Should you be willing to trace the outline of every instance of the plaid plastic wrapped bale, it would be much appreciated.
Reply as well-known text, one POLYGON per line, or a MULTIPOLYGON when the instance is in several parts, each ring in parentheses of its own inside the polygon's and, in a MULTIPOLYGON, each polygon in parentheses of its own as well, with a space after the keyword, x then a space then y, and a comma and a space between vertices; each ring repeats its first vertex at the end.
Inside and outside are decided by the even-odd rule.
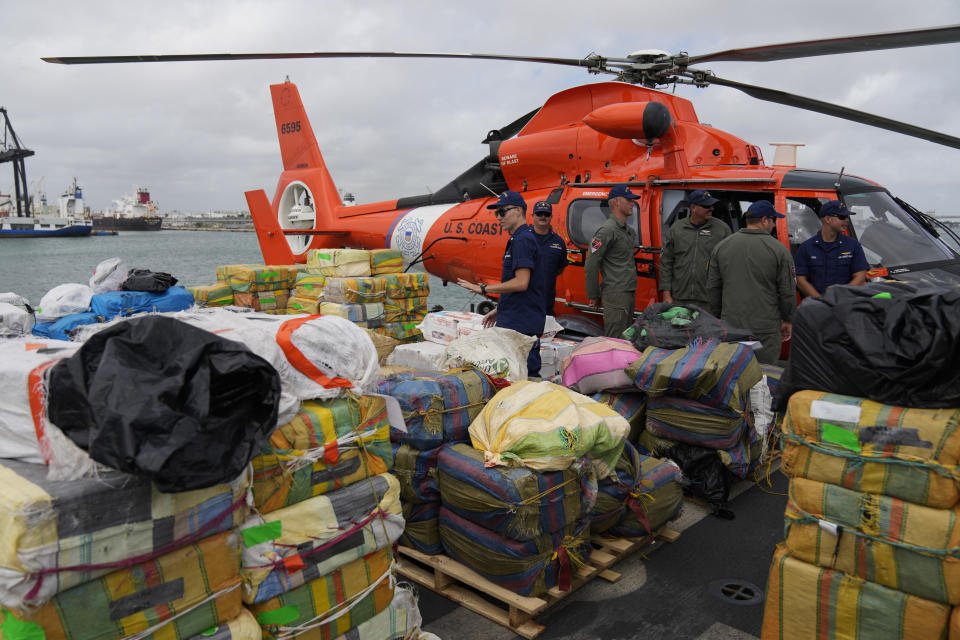
POLYGON ((397 249, 375 249, 369 251, 371 275, 397 274, 402 273, 404 268, 402 252, 397 249))
POLYGON ((296 297, 316 300, 323 298, 323 289, 326 283, 327 278, 323 275, 300 272, 296 277, 294 293, 296 297))
POLYGON ((47 480, 47 466, 0 459, 0 575, 0 604, 10 607, 39 606, 59 592, 110 573, 114 567, 105 565, 160 551, 172 550, 193 540, 229 530, 245 520, 248 512, 244 499, 249 483, 249 474, 245 474, 229 485, 178 493, 162 493, 148 480, 114 471, 100 472, 99 477, 60 482, 47 480))
POLYGON ((547 382, 520 381, 499 391, 470 426, 469 431, 473 446, 484 452, 487 463, 498 465, 523 466, 540 471, 565 469, 578 458, 587 457, 593 465, 599 479, 609 476, 620 457, 626 437, 629 433, 629 425, 623 417, 607 406, 566 388, 547 382))
POLYGON ((199 634, 190 638, 190 640, 262 640, 262 634, 261 629, 252 613, 245 608, 241 608, 239 614, 231 620, 214 628, 206 630, 199 634))
POLYGON ((307 314, 314 315, 319 313, 319 309, 320 299, 303 297, 295 295, 288 298, 287 309, 288 314, 307 314))
MULTIPOLYGON (((748 425, 741 438, 731 448, 715 450, 724 466, 739 478, 746 479, 755 468, 760 458, 762 450, 762 444, 756 431, 748 425)), ((637 445, 659 457, 669 457, 669 451, 675 445, 688 446, 688 443, 683 443, 667 438, 659 437, 648 430, 641 433, 637 445)))
POLYGON ((263 602, 317 579, 350 562, 391 545, 399 538, 405 526, 401 511, 399 482, 390 474, 385 473, 327 494, 313 498, 262 516, 254 515, 243 526, 241 532, 244 542, 242 578, 244 602, 248 604, 263 602))
POLYGON ((283 265, 268 265, 242 264, 240 265, 225 265, 217 267, 216 276, 218 281, 228 282, 234 291, 243 293, 250 292, 269 291, 281 289, 289 289, 295 286, 297 271, 296 267, 283 265))
POLYGON ((652 536, 656 531, 679 514, 683 503, 682 474, 674 462, 640 454, 631 444, 627 443, 613 475, 599 483, 596 505, 590 515, 591 530, 593 534, 606 533, 626 537, 652 536))
POLYGON ((367 277, 371 276, 369 251, 360 249, 314 249, 307 252, 307 273, 338 277, 367 277))
POLYGON ((318 307, 319 313, 325 315, 335 315, 346 319, 356 323, 368 323, 375 321, 382 324, 384 319, 384 303, 344 304, 321 301, 318 307))
POLYGON ((960 605, 960 505, 948 510, 936 509, 888 497, 862 493, 803 478, 795 478, 790 481, 789 499, 786 511, 786 550, 793 556, 803 561, 835 569, 900 591, 947 604, 960 605))
POLYGON ((447 555, 469 567, 489 580, 520 595, 537 596, 556 586, 562 589, 568 588, 577 565, 585 562, 589 555, 589 526, 585 521, 578 527, 570 524, 561 531, 542 535, 530 541, 518 541, 506 538, 484 527, 459 516, 442 505, 439 511, 439 530, 442 543, 447 555))
POLYGON ((812 391, 802 391, 791 396, 783 425, 783 471, 789 475, 806 477, 857 491, 887 495, 911 502, 942 509, 951 507, 958 502, 958 466, 960 462, 960 409, 912 409, 882 404, 863 399, 812 391))
POLYGON ((296 418, 273 432, 262 454, 253 459, 254 474, 253 489, 254 503, 261 513, 266 513, 348 485, 368 477, 386 472, 392 465, 392 453, 389 440, 389 426, 384 399, 374 396, 348 396, 325 401, 305 401, 296 418))
POLYGON ((325 301, 337 303, 347 303, 358 304, 383 302, 385 298, 385 279, 381 277, 366 277, 346 278, 328 277, 323 288, 323 297, 325 301))
POLYGON ((710 406, 688 399, 663 396, 648 398, 646 415, 647 429, 654 435, 711 449, 728 449, 741 439, 751 417, 749 410, 743 412, 710 406))
POLYGON ((234 304, 234 292, 229 282, 222 281, 209 285, 203 285, 187 287, 188 291, 192 294, 197 305, 202 307, 225 306, 234 304))
POLYGON ((386 283, 386 295, 388 299, 401 299, 428 296, 430 291, 429 284, 429 275, 423 272, 415 272, 413 273, 402 273, 386 275, 384 276, 386 283))
POLYGON ((495 389, 486 374, 475 368, 466 368, 439 374, 401 374, 379 382, 379 392, 394 397, 400 402, 408 432, 391 431, 391 439, 421 450, 433 449, 447 442, 463 442, 469 440, 468 430, 471 423, 494 393, 495 389))
POLYGON ((400 540, 401 544, 426 554, 433 555, 443 553, 438 526, 438 517, 440 506, 440 501, 416 505, 408 503, 403 503, 403 513, 406 523, 406 527, 400 540))
POLYGON ((384 318, 386 322, 421 322, 427 313, 427 296, 413 297, 399 299, 388 299, 384 306, 384 318))
POLYGON ((405 444, 396 442, 392 444, 394 459, 394 465, 392 471, 399 481, 401 498, 404 503, 419 504, 440 501, 440 495, 437 476, 438 457, 443 447, 426 450, 419 450, 405 444))
POLYGON ((750 347, 737 343, 720 342, 713 340, 698 340, 686 348, 673 350, 654 347, 645 349, 641 358, 628 367, 627 372, 637 388, 647 393, 649 397, 668 396, 687 398, 712 407, 725 408, 740 412, 745 411, 750 388, 762 379, 760 366, 750 347))
POLYGON ((250 607, 262 627, 264 640, 281 640, 295 637, 304 640, 330 640, 370 619, 388 607, 393 598, 395 582, 392 573, 392 548, 386 548, 358 559, 320 578, 270 600, 250 607))
POLYGON ((141 633, 157 640, 174 640, 198 634, 236 617, 241 610, 238 542, 236 533, 224 532, 148 561, 118 570, 60 593, 51 601, 27 616, 25 612, 3 609, 0 636, 6 640, 29 637, 51 640, 114 640, 141 633), (24 623, 40 626, 35 636, 21 635, 24 623))
POLYGON ((581 485, 579 473, 574 469, 539 473, 522 467, 485 467, 483 453, 466 444, 453 444, 441 448, 438 468, 441 499, 444 506, 464 518, 511 539, 523 541, 534 539, 543 534, 559 531, 581 519, 581 485))
POLYGON ((269 291, 257 292, 258 305, 257 309, 264 311, 273 311, 287 308, 290 295, 290 289, 277 289, 279 290, 269 291))
POLYGON ((395 322, 391 323, 386 323, 381 326, 373 329, 377 332, 403 342, 418 342, 423 340, 423 336, 416 322, 395 322))
POLYGON ((626 392, 620 393, 598 392, 590 396, 596 401, 610 407, 626 419, 630 425, 630 432, 628 438, 629 442, 635 442, 645 427, 646 396, 641 392, 626 392))
POLYGON ((364 622, 340 636, 335 640, 417 640, 422 637, 419 632, 422 619, 419 609, 416 595, 412 589, 399 584, 395 589, 395 595, 389 606, 369 620, 364 622))
POLYGON ((769 578, 761 638, 765 640, 886 640, 892 638, 947 638, 950 607, 846 575, 839 571, 817 567, 792 557, 781 547, 774 554, 769 578))

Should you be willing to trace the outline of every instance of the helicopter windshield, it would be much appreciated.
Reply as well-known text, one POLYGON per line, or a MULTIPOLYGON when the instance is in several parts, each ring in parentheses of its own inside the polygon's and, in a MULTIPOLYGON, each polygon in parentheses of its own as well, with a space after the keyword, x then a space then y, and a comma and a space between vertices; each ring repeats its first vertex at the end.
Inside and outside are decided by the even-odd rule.
POLYGON ((908 213, 885 191, 872 191, 861 193, 844 193, 845 206, 854 214, 850 219, 852 228, 863 248, 868 262, 872 267, 880 266, 891 267, 902 265, 926 263, 952 259, 956 257, 949 249, 908 213))

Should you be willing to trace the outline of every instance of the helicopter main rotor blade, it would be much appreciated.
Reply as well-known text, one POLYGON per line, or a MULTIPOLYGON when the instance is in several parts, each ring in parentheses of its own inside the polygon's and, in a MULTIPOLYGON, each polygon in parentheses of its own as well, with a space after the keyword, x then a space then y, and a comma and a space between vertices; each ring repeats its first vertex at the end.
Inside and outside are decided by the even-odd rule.
POLYGON ((737 89, 755 98, 762 100, 812 111, 884 129, 933 142, 950 147, 960 149, 960 138, 865 112, 806 97, 768 88, 732 81, 708 74, 703 78, 709 83, 737 89))
POLYGON ((960 24, 950 26, 832 38, 736 49, 689 57, 689 65, 717 61, 741 61, 762 62, 827 55, 911 47, 960 42, 960 24))
POLYGON ((604 63, 603 59, 597 56, 591 56, 581 59, 465 53, 395 52, 371 51, 348 51, 340 52, 247 53, 143 55, 100 56, 52 57, 43 57, 44 62, 62 64, 92 64, 158 62, 215 61, 296 59, 327 58, 417 58, 474 59, 531 62, 591 68, 600 68, 604 63))

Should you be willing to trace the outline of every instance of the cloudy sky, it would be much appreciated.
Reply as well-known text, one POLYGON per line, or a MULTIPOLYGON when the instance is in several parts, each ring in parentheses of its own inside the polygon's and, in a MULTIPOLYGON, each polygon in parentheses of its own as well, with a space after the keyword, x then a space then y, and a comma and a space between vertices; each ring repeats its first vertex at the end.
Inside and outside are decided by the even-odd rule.
MULTIPOLYGON (((24 145, 37 153, 26 161, 29 183, 41 186, 52 203, 76 175, 95 211, 138 185, 148 186, 163 211, 245 210, 244 190, 263 188, 272 196, 281 167, 268 86, 288 78, 297 83, 322 150, 339 188, 355 193, 362 203, 436 190, 483 156, 486 131, 506 124, 564 88, 605 79, 575 69, 515 62, 408 60, 272 61, 66 66, 43 63, 40 56, 359 50, 474 52, 579 58, 594 52, 614 57, 649 48, 701 54, 730 48, 960 23, 960 4, 954 0, 835 0, 718 2, 693 0, 575 2, 556 0, 462 2, 453 0, 395 2, 383 0, 161 1, 92 0, 84 2, 2 0, 4 52, 0 66, 0 106, 5 106, 24 145)), ((959 216, 960 150, 820 115, 754 100, 737 91, 718 86, 705 89, 678 87, 677 93, 693 100, 700 119, 760 146, 769 163, 774 155, 770 142, 802 142, 800 166, 853 173, 879 182, 920 209, 959 216)), ((722 77, 810 96, 960 136, 960 44, 766 63, 712 63, 705 66, 722 77)), ((0 164, 0 193, 12 191, 12 169, 0 164)))

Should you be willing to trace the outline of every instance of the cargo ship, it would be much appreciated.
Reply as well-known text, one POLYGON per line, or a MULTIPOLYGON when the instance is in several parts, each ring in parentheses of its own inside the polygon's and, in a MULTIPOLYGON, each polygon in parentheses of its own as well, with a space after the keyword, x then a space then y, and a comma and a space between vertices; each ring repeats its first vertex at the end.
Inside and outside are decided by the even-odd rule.
POLYGON ((162 228, 162 218, 158 214, 158 204, 152 200, 148 188, 134 187, 134 195, 125 195, 119 199, 112 201, 107 211, 101 215, 96 215, 92 218, 94 231, 156 231, 162 228))

